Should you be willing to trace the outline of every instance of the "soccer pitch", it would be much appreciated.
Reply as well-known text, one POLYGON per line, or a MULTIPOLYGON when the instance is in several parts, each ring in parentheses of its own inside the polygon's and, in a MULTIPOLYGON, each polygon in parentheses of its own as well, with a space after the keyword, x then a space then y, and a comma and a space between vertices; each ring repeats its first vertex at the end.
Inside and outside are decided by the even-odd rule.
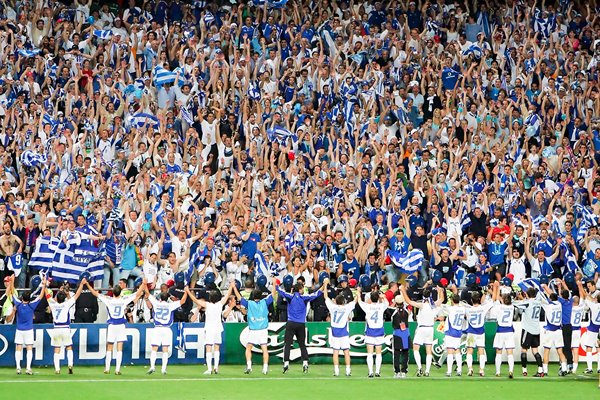
POLYGON ((243 375, 244 366, 225 365, 220 367, 218 375, 203 375, 205 367, 201 365, 169 365, 167 375, 160 374, 160 362, 154 375, 146 375, 147 367, 139 366, 123 366, 122 376, 104 375, 102 366, 86 367, 75 367, 75 375, 68 375, 65 367, 60 375, 55 375, 52 367, 44 368, 33 367, 34 376, 16 375, 14 369, 0 368, 0 379, 2 399, 27 399, 39 397, 46 399, 64 399, 74 395, 78 399, 92 400, 121 399, 172 399, 193 398, 214 400, 223 399, 360 399, 401 397, 411 399, 453 399, 478 398, 501 399, 524 398, 528 400, 553 398, 568 399, 591 399, 600 397, 598 375, 571 375, 564 377, 557 377, 558 365, 552 365, 550 375, 544 378, 531 377, 536 367, 530 366, 530 377, 521 377, 519 364, 515 366, 516 379, 508 380, 506 365, 503 365, 503 376, 495 378, 493 365, 487 365, 485 377, 445 377, 446 368, 433 369, 430 377, 415 378, 415 366, 411 365, 411 371, 407 379, 394 379, 391 365, 383 365, 381 378, 368 378, 366 364, 353 364, 352 377, 333 377, 331 365, 311 365, 308 374, 303 374, 301 364, 292 364, 288 373, 283 376, 280 364, 271 365, 268 376, 260 373, 261 365, 255 365, 251 375, 243 375))

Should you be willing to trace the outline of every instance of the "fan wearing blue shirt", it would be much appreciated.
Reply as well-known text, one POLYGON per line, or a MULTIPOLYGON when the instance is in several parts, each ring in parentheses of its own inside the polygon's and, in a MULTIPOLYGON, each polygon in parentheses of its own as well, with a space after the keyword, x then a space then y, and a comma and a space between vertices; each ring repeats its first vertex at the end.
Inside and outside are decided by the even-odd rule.
POLYGON ((338 277, 343 274, 345 274, 356 278, 360 276, 360 266, 358 262, 354 257, 354 249, 350 247, 346 249, 346 257, 343 261, 339 263, 336 273, 337 278, 338 277))
POLYGON ((9 279, 7 286, 6 293, 11 294, 14 305, 13 311, 7 319, 7 321, 12 321, 16 314, 17 323, 17 327, 14 340, 15 346, 15 352, 16 370, 17 374, 21 374, 22 349, 24 345, 27 349, 26 360, 26 375, 32 375, 31 365, 33 357, 33 350, 34 334, 33 325, 34 313, 46 292, 46 280, 42 280, 42 285, 39 296, 34 300, 31 300, 32 292, 25 292, 20 299, 16 295, 16 291, 14 288, 14 274, 9 279))

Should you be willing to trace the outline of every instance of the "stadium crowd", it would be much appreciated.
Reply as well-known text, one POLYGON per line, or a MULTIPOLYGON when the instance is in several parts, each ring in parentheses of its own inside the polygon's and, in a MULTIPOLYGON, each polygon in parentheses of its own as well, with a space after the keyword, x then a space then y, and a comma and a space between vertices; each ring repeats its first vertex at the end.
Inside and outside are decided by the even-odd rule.
MULTIPOLYGON (((468 274, 474 274, 479 287, 508 278, 515 288, 532 278, 548 283, 560 277, 576 292, 576 281, 585 281, 590 293, 600 286, 600 237, 597 230, 600 211, 600 102, 597 65, 600 57, 599 12, 582 1, 503 1, 495 2, 405 1, 375 2, 267 0, 248 2, 135 1, 112 3, 4 0, 0 5, 0 199, 2 276, 16 275, 16 287, 27 288, 42 268, 38 256, 52 246, 97 248, 104 262, 90 274, 97 289, 116 284, 131 288, 143 276, 154 290, 183 295, 183 285, 226 289, 233 280, 250 291, 260 277, 291 275, 309 288, 322 285, 322 272, 345 287, 360 285, 390 288, 389 301, 396 293, 393 284, 411 274, 419 278, 416 287, 434 284, 456 291, 465 287, 468 274), (413 249, 422 251, 416 270, 413 249)), ((94 322, 99 304, 86 289, 78 301, 76 321, 94 322)), ((312 303, 315 321, 328 318, 324 301, 312 303)), ((55 278, 50 287, 57 288, 80 276, 75 267, 65 279, 55 278)), ((42 310, 35 322, 46 322, 51 315, 42 310)))

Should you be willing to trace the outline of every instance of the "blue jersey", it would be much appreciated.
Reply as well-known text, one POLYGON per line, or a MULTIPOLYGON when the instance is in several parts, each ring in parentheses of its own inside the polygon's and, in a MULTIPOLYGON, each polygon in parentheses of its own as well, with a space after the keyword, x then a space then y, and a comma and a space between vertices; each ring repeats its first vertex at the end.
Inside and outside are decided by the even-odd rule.
POLYGON ((6 258, 6 265, 9 270, 14 272, 15 276, 19 276, 20 273, 22 268, 22 264, 23 260, 22 253, 18 253, 13 255, 6 258))
POLYGON ((248 310, 247 318, 248 320, 248 326, 250 330, 262 330, 268 328, 268 306, 273 303, 273 298, 271 294, 267 297, 258 301, 249 301, 243 298, 242 298, 240 304, 248 310))
POLYGON ((17 326, 17 330, 26 331, 33 329, 33 320, 34 312, 41 300, 40 298, 36 300, 28 303, 24 303, 19 300, 16 296, 13 296, 13 301, 15 305, 16 310, 17 326))

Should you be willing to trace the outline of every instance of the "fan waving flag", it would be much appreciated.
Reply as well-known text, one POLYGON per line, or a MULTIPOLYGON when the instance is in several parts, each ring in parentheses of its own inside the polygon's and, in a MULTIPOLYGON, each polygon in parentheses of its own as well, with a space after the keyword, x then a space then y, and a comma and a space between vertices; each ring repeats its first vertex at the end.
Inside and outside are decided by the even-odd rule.
POLYGON ((529 278, 524 280, 517 284, 522 291, 525 292, 530 288, 534 288, 538 290, 542 290, 539 279, 535 278, 529 278))
POLYGON ((45 155, 41 155, 31 150, 25 150, 21 156, 21 162, 24 166, 29 167, 39 167, 47 162, 47 158, 45 155))
POLYGON ((33 57, 34 57, 40 53, 42 51, 39 49, 30 49, 32 50, 24 49, 19 49, 18 52, 19 55, 26 58, 33 57))
POLYGON ((63 248, 58 248, 54 256, 54 261, 52 267, 52 277, 60 281, 65 281, 71 283, 78 283, 81 273, 88 272, 91 276, 90 281, 94 281, 102 278, 104 274, 104 257, 98 249, 82 241, 79 245, 71 244, 63 248))
POLYGON ((177 77, 177 74, 166 69, 161 66, 156 66, 153 71, 153 81, 156 86, 160 86, 171 83, 174 83, 177 77))
POLYGON ((106 40, 111 38, 113 34, 112 30, 94 30, 93 33, 93 35, 99 38, 99 39, 106 40))
POLYGON ((132 116, 130 120, 130 126, 133 127, 142 128, 146 125, 155 129, 159 129, 159 122, 158 118, 153 115, 145 113, 139 113, 132 116))
POLYGON ((276 141, 283 145, 287 142, 287 140, 291 138, 294 143, 298 141, 297 135, 282 127, 275 127, 267 130, 268 141, 272 142, 276 141))
POLYGON ((399 252, 388 252, 388 255, 393 264, 399 268, 403 273, 411 274, 419 270, 422 265, 424 258, 423 252, 417 249, 413 249, 404 255, 399 252))
POLYGON ((30 260, 27 268, 47 272, 51 270, 56 250, 60 240, 58 237, 42 236, 36 240, 35 247, 30 260))
POLYGON ((256 267, 257 273, 258 275, 271 276, 271 272, 268 263, 265 258, 262 252, 258 250, 255 254, 254 259, 256 267))
POLYGON ((473 44, 463 51, 462 55, 466 57, 470 55, 471 55, 476 59, 481 59, 483 53, 481 47, 476 44, 473 44))
POLYGON ((459 77, 461 76, 461 74, 453 69, 445 66, 442 72, 442 84, 445 90, 453 90, 455 87, 459 77))

